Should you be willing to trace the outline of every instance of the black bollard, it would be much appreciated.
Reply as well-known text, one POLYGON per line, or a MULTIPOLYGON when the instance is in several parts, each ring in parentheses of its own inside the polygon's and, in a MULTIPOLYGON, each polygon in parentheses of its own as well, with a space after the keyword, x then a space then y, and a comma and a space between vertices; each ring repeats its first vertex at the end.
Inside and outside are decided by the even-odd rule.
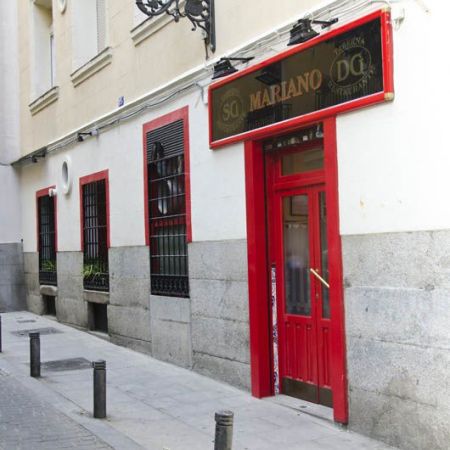
POLYGON ((41 371, 40 348, 40 333, 29 333, 30 341, 30 376, 35 378, 41 376, 41 371))
POLYGON ((216 427, 215 432, 215 443, 214 450, 232 450, 233 426, 233 420, 234 416, 233 412, 229 411, 220 411, 215 414, 216 427))
POLYGON ((106 418, 106 361, 100 360, 92 363, 93 369, 93 382, 94 386, 93 391, 93 414, 94 418, 106 418))

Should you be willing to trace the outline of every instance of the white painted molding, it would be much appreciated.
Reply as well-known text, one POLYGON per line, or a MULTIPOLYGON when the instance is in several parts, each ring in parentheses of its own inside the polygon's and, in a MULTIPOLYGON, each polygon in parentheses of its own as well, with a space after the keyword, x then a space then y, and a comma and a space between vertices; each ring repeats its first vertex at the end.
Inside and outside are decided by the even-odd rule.
POLYGON ((59 87, 55 86, 50 89, 29 104, 29 108, 32 115, 36 114, 40 111, 56 101, 59 96, 59 87))
MULTIPOLYGON (((136 26, 130 31, 133 42, 136 47, 145 40, 151 36, 156 33, 170 23, 174 21, 173 17, 167 14, 164 14, 160 16, 155 18, 148 18, 136 26)), ((180 1, 180 7, 183 7, 185 3, 185 0, 180 1)))
POLYGON ((107 47, 97 55, 85 64, 73 72, 70 76, 73 83, 75 87, 82 83, 96 73, 108 65, 112 62, 112 47, 107 47))

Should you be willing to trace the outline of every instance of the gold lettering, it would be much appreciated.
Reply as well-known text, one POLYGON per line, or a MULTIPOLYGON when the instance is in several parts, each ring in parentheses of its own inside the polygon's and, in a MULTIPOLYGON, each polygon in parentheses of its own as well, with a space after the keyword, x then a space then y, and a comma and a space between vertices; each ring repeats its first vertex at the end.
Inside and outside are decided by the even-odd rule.
POLYGON ((295 84, 294 79, 290 79, 289 82, 289 86, 288 93, 287 95, 289 99, 297 96, 301 94, 299 92, 297 89, 296 82, 295 84))
POLYGON ((310 74, 311 73, 307 72, 302 75, 297 76, 299 95, 303 95, 303 93, 308 92, 309 92, 309 78, 310 74))
POLYGON ((284 81, 281 83, 282 101, 287 101, 289 98, 286 91, 287 83, 287 81, 284 81))
POLYGON ((272 103, 278 103, 282 101, 281 94, 281 86, 279 85, 274 85, 269 89, 271 89, 272 99, 272 103))
POLYGON ((270 106, 272 103, 270 99, 269 93, 267 89, 265 89, 263 93, 263 97, 261 106, 262 108, 268 106, 270 106))
POLYGON ((310 74, 310 86, 312 90, 317 90, 321 87, 323 79, 321 71, 317 69, 314 69, 310 74))
POLYGON ((254 94, 250 94, 250 110, 251 112, 262 108, 261 101, 261 91, 259 91, 254 94))

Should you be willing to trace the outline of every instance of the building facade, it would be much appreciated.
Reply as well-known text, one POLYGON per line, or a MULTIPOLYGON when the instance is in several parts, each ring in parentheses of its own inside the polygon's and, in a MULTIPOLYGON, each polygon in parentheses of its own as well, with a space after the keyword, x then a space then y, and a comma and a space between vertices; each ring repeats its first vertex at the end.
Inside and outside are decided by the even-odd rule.
POLYGON ((23 270, 23 251, 22 244, 19 173, 11 167, 11 163, 20 158, 21 154, 20 146, 19 113, 19 62, 17 58, 18 46, 17 17, 17 7, 14 2, 1 2, 0 8, 0 95, 2 100, 0 106, 0 174, 2 193, 0 220, 0 311, 7 311, 26 308, 26 294, 23 270))
MULTIPOLYGON (((215 0, 216 49, 205 48, 201 33, 185 18, 176 23, 168 14, 147 20, 132 0, 38 0, 17 2, 18 48, 17 86, 9 88, 8 112, 17 108, 21 127, 8 146, 18 151, 12 167, 4 168, 16 184, 9 188, 13 210, 1 214, 17 221, 4 227, 16 232, 8 241, 22 244, 27 307, 38 314, 53 313, 63 323, 107 333, 112 341, 251 391, 257 397, 288 395, 331 407, 336 421, 403 449, 447 448, 450 435, 449 382, 450 334, 447 327, 450 284, 450 213, 446 207, 448 152, 441 136, 446 124, 441 109, 450 95, 436 78, 445 71, 443 30, 449 7, 438 0, 377 2, 340 0, 331 2, 279 0, 276 6, 268 2, 215 0), (220 57, 255 58, 247 62, 232 61, 240 71, 212 83, 220 57), (298 19, 339 20, 322 28, 298 30, 298 19), (295 24, 303 42, 287 47, 295 24)), ((1 130, 12 130, 3 112, 1 130)), ((10 27, 4 21, 1 33, 15 33, 10 27)))

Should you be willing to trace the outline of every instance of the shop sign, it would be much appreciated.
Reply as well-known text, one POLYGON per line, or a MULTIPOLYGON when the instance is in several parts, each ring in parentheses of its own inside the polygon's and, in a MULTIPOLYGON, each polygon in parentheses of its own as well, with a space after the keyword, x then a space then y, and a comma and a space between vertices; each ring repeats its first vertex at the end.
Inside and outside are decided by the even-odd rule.
POLYGON ((384 91, 383 43, 382 18, 378 17, 307 48, 256 70, 230 77, 231 81, 222 81, 211 87, 210 100, 211 142, 213 143, 263 127, 362 98, 384 91))

